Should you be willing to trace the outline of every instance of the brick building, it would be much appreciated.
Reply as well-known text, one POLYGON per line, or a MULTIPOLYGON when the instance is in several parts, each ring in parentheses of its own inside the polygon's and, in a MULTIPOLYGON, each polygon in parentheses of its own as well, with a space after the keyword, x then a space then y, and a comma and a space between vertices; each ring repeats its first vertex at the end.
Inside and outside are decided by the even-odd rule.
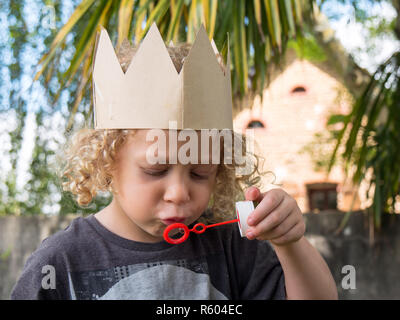
MULTIPOLYGON (((315 133, 327 133, 326 122, 329 116, 334 113, 347 113, 351 105, 350 95, 340 78, 324 66, 325 71, 317 64, 297 58, 294 52, 288 50, 285 67, 280 71, 273 74, 268 88, 264 90, 262 103, 260 98, 256 97, 251 107, 237 112, 234 116, 234 129, 239 132, 243 132, 248 128, 254 128, 254 135, 256 143, 256 151, 265 158, 264 169, 272 171, 276 177, 275 183, 295 198, 303 212, 326 210, 327 209, 349 210, 354 199, 354 211, 364 207, 361 193, 364 186, 358 192, 345 178, 344 170, 339 166, 335 166, 328 177, 326 171, 319 171, 315 168, 314 161, 320 157, 321 152, 326 156, 333 147, 333 144, 310 145, 315 139, 315 133), (310 152, 303 152, 307 144, 310 152)), ((272 184, 274 177, 268 173, 263 179, 263 191, 276 187, 272 184)))

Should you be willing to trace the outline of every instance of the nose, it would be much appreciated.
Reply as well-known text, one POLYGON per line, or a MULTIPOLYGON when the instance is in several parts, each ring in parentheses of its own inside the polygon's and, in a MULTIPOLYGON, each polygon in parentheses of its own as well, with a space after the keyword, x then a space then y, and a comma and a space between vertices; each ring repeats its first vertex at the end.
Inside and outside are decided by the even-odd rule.
POLYGON ((186 182, 185 183, 185 179, 182 175, 176 174, 168 181, 167 186, 164 195, 164 201, 171 202, 177 204, 181 204, 186 202, 190 200, 189 189, 186 182))

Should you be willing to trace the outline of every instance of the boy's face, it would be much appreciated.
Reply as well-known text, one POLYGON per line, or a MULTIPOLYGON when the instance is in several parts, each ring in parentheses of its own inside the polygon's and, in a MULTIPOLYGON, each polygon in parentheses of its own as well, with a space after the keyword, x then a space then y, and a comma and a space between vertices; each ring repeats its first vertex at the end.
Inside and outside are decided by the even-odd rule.
MULTIPOLYGON (((130 229, 136 241, 149 242, 163 241, 163 232, 167 225, 176 222, 180 222, 187 225, 197 220, 207 207, 216 179, 218 164, 202 164, 181 164, 177 156, 177 151, 186 142, 178 141, 174 134, 175 144, 169 152, 169 130, 163 130, 166 138, 166 150, 158 150, 157 155, 165 154, 166 164, 150 164, 146 153, 156 141, 146 141, 146 135, 149 130, 141 129, 134 134, 120 150, 116 164, 116 171, 114 175, 114 187, 118 194, 114 194, 113 205, 113 215, 130 225, 130 229), (170 154, 172 159, 178 159, 175 163, 169 159, 170 154)), ((211 159, 211 150, 208 158, 211 159)), ((198 139, 200 145, 200 133, 198 139)))

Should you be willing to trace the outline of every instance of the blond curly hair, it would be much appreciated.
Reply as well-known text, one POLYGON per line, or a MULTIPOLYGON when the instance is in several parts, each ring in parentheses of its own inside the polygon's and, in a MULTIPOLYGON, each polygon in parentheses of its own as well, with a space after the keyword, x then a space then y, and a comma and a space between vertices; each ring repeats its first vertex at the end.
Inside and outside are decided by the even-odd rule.
MULTIPOLYGON (((97 130, 85 127, 72 132, 61 152, 62 156, 59 176, 63 190, 72 193, 79 206, 84 207, 89 205, 99 192, 110 192, 115 195, 112 172, 116 167, 116 159, 119 151, 136 131, 136 129, 109 129, 97 130)), ((237 175, 237 169, 243 165, 237 163, 234 156, 230 165, 221 161, 218 168, 215 184, 211 196, 208 209, 201 220, 209 223, 221 221, 232 218, 235 211, 235 201, 244 200, 244 189, 250 186, 256 186, 261 187, 261 176, 268 172, 260 172, 262 157, 245 149, 247 136, 231 131, 231 133, 241 140, 241 154, 251 166, 251 170, 247 174, 237 175)), ((190 49, 190 44, 166 47, 175 66, 179 72, 190 49)), ((136 49, 131 47, 128 41, 124 41, 117 55, 124 73, 127 69, 136 49)), ((223 153, 225 144, 221 144, 221 154, 223 153)), ((232 155, 239 150, 232 150, 232 155)))

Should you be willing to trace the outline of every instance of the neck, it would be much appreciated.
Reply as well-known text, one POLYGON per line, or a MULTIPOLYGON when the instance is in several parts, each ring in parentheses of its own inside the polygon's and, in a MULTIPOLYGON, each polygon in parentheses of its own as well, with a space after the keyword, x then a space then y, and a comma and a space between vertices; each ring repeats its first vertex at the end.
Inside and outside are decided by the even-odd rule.
POLYGON ((94 215, 96 218, 105 228, 123 238, 130 240, 142 242, 159 242, 160 240, 145 232, 129 218, 120 206, 116 198, 114 196, 112 202, 106 207, 94 215))

